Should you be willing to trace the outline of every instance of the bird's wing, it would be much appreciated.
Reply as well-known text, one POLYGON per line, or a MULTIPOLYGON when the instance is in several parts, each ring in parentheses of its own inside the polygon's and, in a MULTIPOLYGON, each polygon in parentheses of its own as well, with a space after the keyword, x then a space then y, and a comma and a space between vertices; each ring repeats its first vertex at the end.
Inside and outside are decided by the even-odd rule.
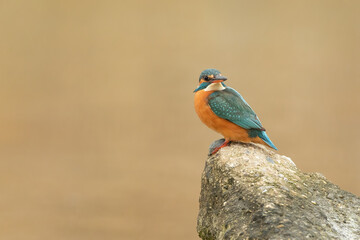
POLYGON ((210 95, 208 99, 208 103, 213 112, 219 117, 226 119, 246 129, 254 129, 265 130, 262 125, 259 119, 255 113, 239 93, 233 89, 228 86, 225 90, 221 91, 216 91, 210 95))

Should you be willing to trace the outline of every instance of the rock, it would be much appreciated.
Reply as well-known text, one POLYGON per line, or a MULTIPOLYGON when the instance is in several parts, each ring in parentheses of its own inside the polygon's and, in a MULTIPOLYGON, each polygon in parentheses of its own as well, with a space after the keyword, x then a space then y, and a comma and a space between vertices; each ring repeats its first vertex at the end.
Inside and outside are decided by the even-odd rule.
MULTIPOLYGON (((263 146, 253 144, 233 143, 228 147, 223 148, 216 154, 208 158, 203 172, 197 230, 201 238, 205 240, 226 239, 360 239, 360 198, 341 189, 327 180, 324 176, 318 173, 303 173, 297 168, 290 158, 278 154, 263 146)), ((221 139, 211 145, 221 144, 221 139)))

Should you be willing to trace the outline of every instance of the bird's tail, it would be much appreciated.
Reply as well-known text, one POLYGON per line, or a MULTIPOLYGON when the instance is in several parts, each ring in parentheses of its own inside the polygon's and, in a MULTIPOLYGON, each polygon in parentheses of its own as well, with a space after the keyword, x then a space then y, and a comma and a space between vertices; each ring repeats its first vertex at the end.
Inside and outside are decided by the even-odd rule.
POLYGON ((258 136, 270 147, 276 150, 277 150, 277 149, 270 139, 267 135, 265 131, 259 131, 258 136))

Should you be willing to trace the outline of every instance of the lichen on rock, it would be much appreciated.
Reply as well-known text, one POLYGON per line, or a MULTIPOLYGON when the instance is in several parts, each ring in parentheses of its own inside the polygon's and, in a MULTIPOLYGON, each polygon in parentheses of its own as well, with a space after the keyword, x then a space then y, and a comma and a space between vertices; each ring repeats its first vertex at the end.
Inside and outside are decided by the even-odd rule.
POLYGON ((290 158, 278 154, 263 146, 252 144, 234 143, 230 146, 223 148, 216 154, 208 157, 202 177, 202 182, 197 229, 200 237, 205 240, 214 239, 304 239, 308 238, 319 239, 360 239, 360 199, 354 195, 345 191, 328 181, 325 177, 318 173, 304 173, 297 169, 294 163, 290 158))

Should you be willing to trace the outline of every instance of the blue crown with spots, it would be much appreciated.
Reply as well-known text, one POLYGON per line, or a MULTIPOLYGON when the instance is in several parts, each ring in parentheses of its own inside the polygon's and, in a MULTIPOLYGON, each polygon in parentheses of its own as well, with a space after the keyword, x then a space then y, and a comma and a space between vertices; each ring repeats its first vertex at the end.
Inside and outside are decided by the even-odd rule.
POLYGON ((213 76, 220 74, 220 71, 219 71, 215 69, 207 69, 203 71, 202 71, 199 78, 199 81, 205 77, 206 76, 211 75, 215 75, 213 76))

